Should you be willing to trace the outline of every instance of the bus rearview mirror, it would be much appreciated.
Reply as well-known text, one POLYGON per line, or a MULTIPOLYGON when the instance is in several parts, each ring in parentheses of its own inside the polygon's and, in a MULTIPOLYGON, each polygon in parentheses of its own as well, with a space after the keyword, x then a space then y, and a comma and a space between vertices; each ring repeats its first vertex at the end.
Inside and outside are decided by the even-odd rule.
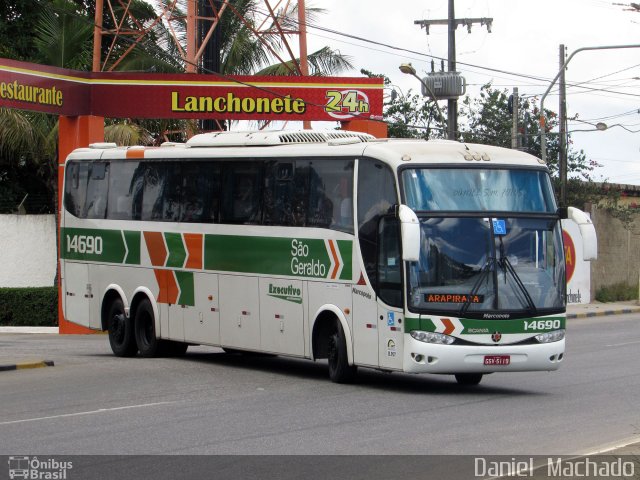
POLYGON ((420 252, 420 224, 416 214, 412 209, 405 205, 399 205, 398 210, 398 217, 401 226, 402 248, 402 256, 404 261, 418 261, 420 252))

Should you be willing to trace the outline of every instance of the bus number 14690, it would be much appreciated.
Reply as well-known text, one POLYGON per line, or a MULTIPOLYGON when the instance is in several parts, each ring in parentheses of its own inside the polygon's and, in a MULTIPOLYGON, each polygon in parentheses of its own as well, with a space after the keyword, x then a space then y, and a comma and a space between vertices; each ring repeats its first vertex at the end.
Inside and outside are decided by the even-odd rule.
POLYGON ((103 244, 102 237, 96 236, 97 237, 82 235, 66 235, 67 252, 71 252, 83 254, 95 254, 99 255, 102 254, 103 248, 103 244))
POLYGON ((561 328, 561 321, 558 319, 551 319, 547 320, 540 320, 524 321, 524 331, 531 330, 539 331, 548 330, 557 330, 561 328))

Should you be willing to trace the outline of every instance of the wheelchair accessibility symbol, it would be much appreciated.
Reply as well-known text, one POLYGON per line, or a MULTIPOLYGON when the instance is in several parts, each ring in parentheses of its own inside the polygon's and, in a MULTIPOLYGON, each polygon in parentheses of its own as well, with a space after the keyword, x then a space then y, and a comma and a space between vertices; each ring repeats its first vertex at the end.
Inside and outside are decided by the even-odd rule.
POLYGON ((493 222, 493 226, 494 234, 497 235, 506 235, 507 233, 505 220, 501 220, 495 219, 491 222, 493 222))

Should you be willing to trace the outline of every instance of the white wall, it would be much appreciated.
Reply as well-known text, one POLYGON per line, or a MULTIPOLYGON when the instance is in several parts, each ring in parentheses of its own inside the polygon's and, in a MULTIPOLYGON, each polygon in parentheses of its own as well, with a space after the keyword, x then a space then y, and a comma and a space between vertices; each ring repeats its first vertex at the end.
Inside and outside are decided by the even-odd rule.
POLYGON ((56 231, 54 215, 0 215, 0 287, 27 287, 50 286, 54 285, 56 267, 56 231))

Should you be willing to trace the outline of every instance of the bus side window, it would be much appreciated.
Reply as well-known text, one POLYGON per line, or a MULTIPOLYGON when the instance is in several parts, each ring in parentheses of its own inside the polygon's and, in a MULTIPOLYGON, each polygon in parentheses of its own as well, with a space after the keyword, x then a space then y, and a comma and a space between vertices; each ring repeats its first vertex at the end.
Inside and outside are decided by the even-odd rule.
POLYGON ((93 219, 104 219, 106 214, 109 174, 109 164, 105 163, 93 163, 89 165, 88 180, 84 213, 83 217, 93 219))
POLYGON ((164 177, 162 183, 161 194, 161 198, 158 199, 156 207, 159 213, 158 218, 164 221, 175 222, 179 221, 181 217, 181 211, 184 207, 182 193, 184 188, 182 174, 181 172, 182 168, 181 163, 175 162, 166 162, 164 166, 164 177))
POLYGON ((178 221, 180 213, 180 191, 182 186, 178 180, 180 177, 179 164, 175 162, 167 163, 155 162, 144 164, 143 176, 142 205, 141 220, 168 221, 178 221))
POLYGON ((218 208, 216 200, 218 191, 214 191, 214 183, 217 181, 219 189, 219 169, 217 164, 212 162, 191 162, 182 164, 183 179, 182 192, 182 204, 181 221, 186 222, 213 223, 216 218, 218 208))
POLYGON ((293 200, 294 190, 294 164, 290 161, 284 161, 280 162, 272 162, 267 164, 266 171, 263 203, 264 213, 263 223, 266 225, 295 226, 295 218, 293 213, 293 209, 295 204, 293 200))
POLYGON ((370 159, 360 159, 358 169, 358 200, 357 204, 358 226, 360 247, 367 275, 373 287, 377 292, 377 267, 376 263, 378 234, 378 222, 383 215, 387 214, 392 206, 398 203, 395 184, 394 176, 390 169, 382 164, 370 159))
POLYGON ((262 211, 262 174, 263 164, 254 162, 241 162, 225 165, 224 171, 222 202, 221 222, 232 224, 260 224, 262 211))
POLYGON ((132 187, 135 191, 134 174, 138 169, 139 163, 131 160, 125 161, 111 161, 109 169, 109 182, 107 208, 107 219, 130 220, 134 218, 133 213, 133 200, 132 187))
POLYGON ((309 181, 309 197, 307 219, 307 225, 334 229, 353 234, 352 207, 353 161, 349 160, 327 159, 325 160, 315 160, 310 162, 309 181))
POLYGON ((66 210, 74 216, 80 218, 82 214, 84 206, 86 194, 88 169, 88 165, 75 162, 69 162, 66 167, 65 176, 66 176, 65 183, 64 205, 66 210))
POLYGON ((384 217, 379 221, 378 242, 378 294, 381 300, 391 306, 402 307, 403 302, 402 297, 402 264, 400 254, 400 231, 397 219, 390 217, 384 217))

